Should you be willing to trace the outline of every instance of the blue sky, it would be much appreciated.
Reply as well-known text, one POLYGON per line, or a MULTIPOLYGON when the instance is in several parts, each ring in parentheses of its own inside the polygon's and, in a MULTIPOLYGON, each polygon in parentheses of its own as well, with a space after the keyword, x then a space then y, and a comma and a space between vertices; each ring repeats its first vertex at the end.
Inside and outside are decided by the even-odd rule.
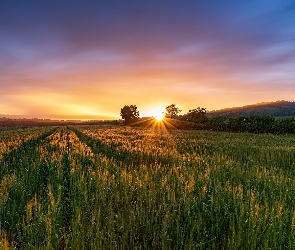
POLYGON ((210 110, 235 106, 240 106, 265 101, 287 100, 295 101, 295 3, 291 1, 258 0, 252 1, 88 1, 0 1, 0 114, 16 114, 25 116, 76 119, 117 118, 121 107, 127 104, 137 104, 141 115, 149 115, 153 110, 174 103, 181 107, 184 113, 193 108, 200 106, 210 110))

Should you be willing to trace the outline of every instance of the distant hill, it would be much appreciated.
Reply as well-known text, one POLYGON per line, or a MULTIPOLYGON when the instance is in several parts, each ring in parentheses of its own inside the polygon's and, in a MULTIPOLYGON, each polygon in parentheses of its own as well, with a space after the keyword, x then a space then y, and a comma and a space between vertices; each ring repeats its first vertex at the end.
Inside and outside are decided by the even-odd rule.
POLYGON ((210 111, 208 115, 212 117, 216 116, 220 116, 237 117, 242 115, 246 116, 250 116, 255 114, 266 115, 270 115, 276 117, 291 117, 295 116, 295 102, 287 101, 281 100, 283 101, 268 102, 264 102, 251 105, 247 105, 242 107, 236 107, 217 110, 210 111))

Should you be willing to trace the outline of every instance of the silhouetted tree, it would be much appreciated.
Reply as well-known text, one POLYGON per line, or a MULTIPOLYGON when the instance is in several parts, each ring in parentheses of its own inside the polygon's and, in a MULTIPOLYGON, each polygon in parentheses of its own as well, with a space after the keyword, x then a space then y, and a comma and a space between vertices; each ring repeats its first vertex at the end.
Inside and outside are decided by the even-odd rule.
POLYGON ((202 108, 198 107, 197 109, 193 109, 189 110, 189 111, 185 116, 184 114, 184 118, 188 121, 193 122, 201 122, 205 121, 207 117, 206 116, 206 115, 208 112, 206 108, 202 108))
POLYGON ((122 108, 121 109, 120 116, 126 121, 124 122, 129 121, 133 119, 138 118, 139 118, 139 111, 137 110, 137 106, 135 105, 126 105, 122 108))
POLYGON ((182 110, 180 110, 177 106, 176 108, 176 104, 172 104, 170 105, 166 107, 165 106, 166 112, 166 116, 173 118, 179 114, 182 110))

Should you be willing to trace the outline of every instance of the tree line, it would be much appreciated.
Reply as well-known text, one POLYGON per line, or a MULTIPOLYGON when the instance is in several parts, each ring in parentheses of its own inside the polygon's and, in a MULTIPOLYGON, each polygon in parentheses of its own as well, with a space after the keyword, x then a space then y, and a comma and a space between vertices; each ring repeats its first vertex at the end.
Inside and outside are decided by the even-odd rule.
MULTIPOLYGON (((183 111, 181 109, 176 106, 176 104, 172 104, 170 105, 165 107, 165 117, 176 119, 185 119, 194 122, 198 121, 205 116, 208 112, 206 108, 201 108, 199 107, 196 109, 189 110, 188 114, 182 115, 179 114, 183 111)), ((136 105, 125 105, 121 110, 120 115, 125 121, 128 120, 137 119, 140 117, 138 109, 136 105)))
MULTIPOLYGON (((182 110, 175 105, 177 104, 172 104, 165 107, 165 117, 173 119, 187 122, 192 123, 192 128, 196 128, 195 124, 199 124, 199 128, 208 130, 228 132, 242 132, 257 133, 284 134, 288 133, 293 135, 295 132, 295 117, 281 118, 276 118, 270 115, 265 115, 255 114, 248 116, 243 115, 236 117, 220 116, 208 117, 208 109, 199 107, 189 110, 185 115, 181 115, 182 110)), ((128 120, 139 119, 139 112, 137 109, 136 105, 125 105, 121 110, 122 119, 128 120)))

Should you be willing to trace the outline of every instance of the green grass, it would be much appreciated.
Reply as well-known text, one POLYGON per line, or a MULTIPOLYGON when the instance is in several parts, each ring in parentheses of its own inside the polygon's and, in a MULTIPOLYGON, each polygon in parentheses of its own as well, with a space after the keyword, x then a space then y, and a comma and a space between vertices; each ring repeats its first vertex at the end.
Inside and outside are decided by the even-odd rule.
MULTIPOLYGON (((222 133, 205 131, 154 131, 140 128, 84 126, 43 129, 39 134, 9 149, 3 150, 0 160, 0 228, 1 233, 0 248, 9 243, 11 248, 32 249, 204 249, 295 249, 295 203, 294 199, 295 187, 294 181, 295 171, 295 137, 291 135, 284 136, 222 133)), ((0 137, 4 141, 23 131, 15 130, 8 136, 1 136, 5 131, 0 131, 0 137)))

